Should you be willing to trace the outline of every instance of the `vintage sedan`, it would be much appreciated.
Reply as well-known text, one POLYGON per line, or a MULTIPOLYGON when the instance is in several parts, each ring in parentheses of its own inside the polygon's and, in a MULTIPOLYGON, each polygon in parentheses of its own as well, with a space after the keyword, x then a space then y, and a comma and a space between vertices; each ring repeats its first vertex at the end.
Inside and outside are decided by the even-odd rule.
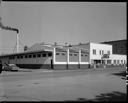
POLYGON ((19 70, 19 66, 18 68, 15 64, 6 64, 8 65, 4 65, 3 68, 4 71, 18 71, 19 70))

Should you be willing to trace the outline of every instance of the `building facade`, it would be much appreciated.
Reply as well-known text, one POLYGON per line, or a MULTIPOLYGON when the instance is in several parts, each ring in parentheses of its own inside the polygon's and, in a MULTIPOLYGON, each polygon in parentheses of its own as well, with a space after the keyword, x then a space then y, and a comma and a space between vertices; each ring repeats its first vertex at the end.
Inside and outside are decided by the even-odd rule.
POLYGON ((41 45, 37 45, 33 47, 24 52, 20 53, 10 54, 6 55, 2 55, 0 56, 0 60, 1 60, 3 65, 6 64, 16 64, 18 67, 23 68, 30 68, 37 69, 41 68, 50 69, 73 69, 84 68, 88 68, 89 66, 89 55, 88 50, 82 49, 73 48, 65 47, 60 47, 48 45, 47 46, 41 45), (39 46, 39 50, 38 48, 39 46))
POLYGON ((89 63, 93 68, 96 64, 97 67, 101 67, 106 66, 108 67, 122 65, 126 65, 127 63, 127 55, 119 54, 113 54, 113 47, 111 46, 114 46, 110 44, 96 43, 91 43, 93 42, 84 44, 76 45, 72 46, 74 47, 85 48, 89 50, 89 63))

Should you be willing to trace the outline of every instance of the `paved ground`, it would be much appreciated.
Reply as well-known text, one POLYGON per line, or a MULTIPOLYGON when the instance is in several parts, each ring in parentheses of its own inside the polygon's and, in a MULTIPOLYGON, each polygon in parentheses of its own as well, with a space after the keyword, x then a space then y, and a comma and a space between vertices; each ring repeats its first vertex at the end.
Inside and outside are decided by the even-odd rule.
POLYGON ((87 100, 125 100, 126 92, 126 86, 125 82, 124 75, 126 69, 124 68, 100 68, 96 69, 76 70, 26 70, 21 70, 18 72, 9 72, 5 71, 0 74, 0 101, 66 101, 87 100))

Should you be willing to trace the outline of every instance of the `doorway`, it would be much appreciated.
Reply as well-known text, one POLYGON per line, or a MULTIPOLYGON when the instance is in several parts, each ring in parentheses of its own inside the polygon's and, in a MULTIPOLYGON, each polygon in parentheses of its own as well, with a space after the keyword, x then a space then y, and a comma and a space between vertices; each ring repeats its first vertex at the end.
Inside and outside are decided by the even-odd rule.
POLYGON ((53 59, 51 59, 51 69, 55 69, 53 67, 53 59))

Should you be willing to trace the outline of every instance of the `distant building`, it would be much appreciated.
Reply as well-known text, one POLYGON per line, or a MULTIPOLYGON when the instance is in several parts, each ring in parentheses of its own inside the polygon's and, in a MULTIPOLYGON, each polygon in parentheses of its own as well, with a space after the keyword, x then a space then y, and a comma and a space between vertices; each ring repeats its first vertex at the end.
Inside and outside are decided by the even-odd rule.
POLYGON ((125 39, 123 40, 118 40, 112 41, 100 42, 106 44, 111 44, 113 48, 113 52, 112 50, 113 54, 125 54, 126 56, 127 52, 127 40, 125 39))
POLYGON ((112 65, 123 65, 127 64, 127 55, 121 54, 113 54, 113 45, 109 44, 99 43, 97 43, 90 42, 85 44, 72 45, 72 47, 82 48, 90 50, 89 51, 89 61, 90 65, 97 65, 101 67, 105 65, 104 64, 109 67, 112 65))

